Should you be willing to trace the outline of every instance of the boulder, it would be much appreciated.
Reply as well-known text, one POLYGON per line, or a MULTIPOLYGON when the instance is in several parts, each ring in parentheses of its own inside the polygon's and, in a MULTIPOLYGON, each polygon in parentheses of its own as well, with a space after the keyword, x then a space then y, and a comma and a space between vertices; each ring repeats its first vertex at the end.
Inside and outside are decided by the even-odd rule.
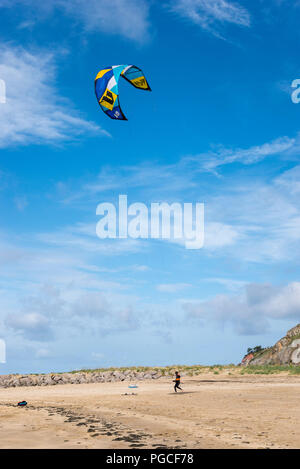
POLYGON ((108 371, 83 372, 65 373, 54 373, 35 375, 0 375, 0 387, 37 386, 48 386, 68 384, 100 383, 109 382, 118 382, 125 381, 134 382, 146 379, 157 379, 163 376, 158 370, 152 369, 145 371, 137 371, 133 369, 123 370, 125 369, 120 370, 108 371))

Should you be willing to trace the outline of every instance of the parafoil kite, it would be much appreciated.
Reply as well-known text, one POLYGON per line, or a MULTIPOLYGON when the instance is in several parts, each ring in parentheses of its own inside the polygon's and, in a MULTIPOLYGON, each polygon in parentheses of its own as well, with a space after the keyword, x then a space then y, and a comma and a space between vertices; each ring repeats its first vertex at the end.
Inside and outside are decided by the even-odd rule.
POLYGON ((110 118, 120 120, 127 120, 121 109, 119 100, 118 87, 119 78, 121 76, 135 87, 139 89, 151 91, 151 89, 141 69, 133 65, 116 65, 100 70, 95 79, 95 93, 99 104, 102 109, 110 118))

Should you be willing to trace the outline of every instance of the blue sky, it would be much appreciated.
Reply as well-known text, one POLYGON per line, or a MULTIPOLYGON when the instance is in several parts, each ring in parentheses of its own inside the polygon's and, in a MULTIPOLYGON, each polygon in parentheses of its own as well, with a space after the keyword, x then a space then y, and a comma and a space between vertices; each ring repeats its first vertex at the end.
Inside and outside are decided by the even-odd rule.
POLYGON ((0 241, 0 336, 7 344, 7 362, 0 365, 0 373, 19 372, 60 371, 86 367, 143 365, 238 363, 248 346, 271 345, 300 320, 299 242, 300 214, 299 200, 300 184, 299 148, 300 106, 291 102, 292 81, 300 77, 299 40, 300 2, 285 0, 177 0, 169 1, 123 0, 48 0, 46 7, 36 0, 0 0, 0 78, 6 82, 6 104, 0 104, 0 206, 1 210, 0 241), (205 202, 205 244, 201 250, 187 250, 182 243, 148 239, 102 240, 96 236, 96 206, 102 202, 117 202, 118 194, 128 194, 128 202, 205 202), (112 121, 103 114, 94 96, 94 79, 100 68, 119 63, 135 64, 143 69, 152 89, 151 93, 140 92, 125 82, 120 83, 120 101, 128 122, 112 121))

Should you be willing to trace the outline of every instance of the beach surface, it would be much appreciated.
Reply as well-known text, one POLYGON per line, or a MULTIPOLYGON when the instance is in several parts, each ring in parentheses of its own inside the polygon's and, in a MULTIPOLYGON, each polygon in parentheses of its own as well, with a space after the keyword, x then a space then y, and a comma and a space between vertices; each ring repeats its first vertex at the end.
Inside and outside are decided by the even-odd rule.
POLYGON ((216 375, 208 373, 192 377, 184 377, 182 381, 183 393, 174 393, 172 380, 166 378, 138 382, 138 388, 129 388, 127 382, 64 385, 33 387, 0 388, 0 448, 101 448, 105 449, 164 448, 300 448, 300 377, 286 374, 274 375, 237 375, 233 376, 223 373, 216 375), (21 400, 26 400, 29 404, 23 408, 15 406, 21 400))

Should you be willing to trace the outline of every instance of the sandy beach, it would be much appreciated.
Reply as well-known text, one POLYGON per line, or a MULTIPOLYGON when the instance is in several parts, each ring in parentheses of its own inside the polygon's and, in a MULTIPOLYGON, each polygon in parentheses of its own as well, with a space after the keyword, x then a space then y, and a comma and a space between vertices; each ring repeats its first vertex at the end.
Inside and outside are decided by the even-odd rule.
POLYGON ((284 374, 268 376, 258 375, 230 376, 222 372, 218 376, 208 373, 195 377, 184 377, 182 385, 185 392, 174 394, 171 379, 164 379, 140 382, 137 389, 128 389, 128 382, 65 385, 34 387, 0 388, 0 448, 189 448, 300 448, 300 408, 299 403, 300 377, 284 374), (21 400, 26 400, 29 405, 24 408, 17 408, 16 403, 21 400))

